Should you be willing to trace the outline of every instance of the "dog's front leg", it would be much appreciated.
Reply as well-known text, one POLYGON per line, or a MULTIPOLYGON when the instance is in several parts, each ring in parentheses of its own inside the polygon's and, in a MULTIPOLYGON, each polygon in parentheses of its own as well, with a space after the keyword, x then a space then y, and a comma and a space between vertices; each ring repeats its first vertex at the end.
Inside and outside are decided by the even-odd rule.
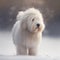
POLYGON ((17 55, 27 55, 27 48, 23 47, 24 46, 20 46, 18 47, 17 48, 17 55))
POLYGON ((29 51, 29 55, 38 55, 38 49, 36 48, 30 48, 29 51))

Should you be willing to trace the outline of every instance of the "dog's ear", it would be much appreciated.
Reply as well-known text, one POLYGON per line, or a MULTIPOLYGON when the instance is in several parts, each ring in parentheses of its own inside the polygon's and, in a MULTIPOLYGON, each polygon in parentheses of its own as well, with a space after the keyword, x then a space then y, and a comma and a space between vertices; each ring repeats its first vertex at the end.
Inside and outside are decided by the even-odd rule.
POLYGON ((24 14, 24 12, 23 11, 19 11, 17 15, 16 20, 21 20, 21 19, 24 14))
POLYGON ((26 21, 22 21, 22 22, 21 26, 23 30, 24 28, 24 31, 27 27, 26 21))
POLYGON ((45 28, 45 24, 42 24, 41 27, 41 32, 43 32, 45 28))

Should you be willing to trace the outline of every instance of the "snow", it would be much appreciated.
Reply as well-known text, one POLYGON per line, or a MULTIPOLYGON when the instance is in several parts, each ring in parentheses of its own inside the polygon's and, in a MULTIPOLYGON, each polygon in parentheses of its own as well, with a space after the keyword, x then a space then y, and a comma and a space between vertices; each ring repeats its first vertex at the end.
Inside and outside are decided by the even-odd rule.
POLYGON ((46 57, 42 56, 0 56, 0 60, 53 60, 53 58, 48 57, 44 56, 46 57))
POLYGON ((40 56, 16 56, 16 50, 12 40, 12 36, 10 31, 2 31, 4 32, 0 31, 0 60, 21 60, 19 59, 23 60, 27 59, 25 60, 60 60, 59 56, 60 58, 60 38, 55 38, 57 37, 53 38, 55 37, 50 37, 46 36, 42 38, 44 39, 41 41, 40 53, 40 56))

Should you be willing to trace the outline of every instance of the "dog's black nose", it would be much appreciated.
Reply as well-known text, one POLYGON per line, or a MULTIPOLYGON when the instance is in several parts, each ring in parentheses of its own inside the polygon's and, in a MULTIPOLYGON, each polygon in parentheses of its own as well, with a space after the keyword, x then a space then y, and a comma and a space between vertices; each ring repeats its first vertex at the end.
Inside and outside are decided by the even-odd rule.
POLYGON ((37 24, 37 27, 41 26, 39 25, 41 24, 37 24))

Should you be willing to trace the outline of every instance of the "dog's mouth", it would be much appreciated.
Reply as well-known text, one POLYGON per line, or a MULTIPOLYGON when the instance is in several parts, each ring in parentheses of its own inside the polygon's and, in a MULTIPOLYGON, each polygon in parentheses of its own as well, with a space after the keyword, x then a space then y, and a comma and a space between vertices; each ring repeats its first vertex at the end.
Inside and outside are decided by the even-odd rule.
POLYGON ((42 29, 40 27, 36 27, 34 30, 34 32, 38 32, 42 29))

